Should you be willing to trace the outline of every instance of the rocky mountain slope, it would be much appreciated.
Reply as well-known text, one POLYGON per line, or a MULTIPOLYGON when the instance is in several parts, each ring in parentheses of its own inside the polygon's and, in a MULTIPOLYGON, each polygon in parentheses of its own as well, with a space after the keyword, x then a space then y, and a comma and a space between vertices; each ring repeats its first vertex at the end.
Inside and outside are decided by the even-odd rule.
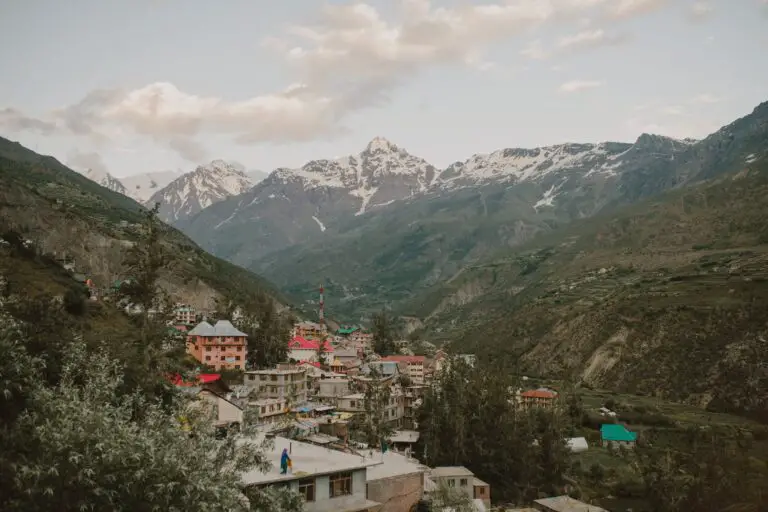
POLYGON ((172 223, 196 214, 211 205, 231 196, 241 194, 251 188, 252 184, 251 178, 246 175, 242 167, 219 160, 215 160, 206 165, 198 166, 193 172, 180 176, 163 188, 155 193, 146 201, 147 205, 161 204, 159 215, 166 222, 172 223))
POLYGON ((596 387, 683 401, 721 411, 741 411, 768 421, 768 310, 763 306, 768 300, 768 150, 741 161, 740 169, 705 183, 676 190, 607 215, 577 222, 483 263, 468 268, 411 301, 409 311, 425 320, 425 333, 434 338, 450 340, 462 349, 497 358, 509 358, 524 372, 581 381, 596 387))
MULTIPOLYGON (((65 166, 52 157, 38 155, 17 143, 0 138, 0 229, 20 232, 42 252, 74 263, 76 272, 88 275, 98 287, 108 287, 113 281, 130 277, 123 275, 123 261, 125 250, 137 238, 136 229, 142 217, 143 207, 131 199, 97 184, 65 166)), ((208 254, 175 229, 169 227, 163 238, 169 253, 175 256, 174 264, 162 277, 162 284, 174 297, 202 308, 210 308, 215 297, 249 295, 265 292, 282 301, 272 285, 258 276, 208 254)))
POLYGON ((247 193, 216 204, 178 225, 213 253, 267 275, 287 292, 313 300, 319 280, 326 282, 326 307, 329 313, 354 321, 385 304, 396 307, 415 293, 451 278, 461 269, 578 220, 610 211, 675 188, 731 171, 766 149, 768 134, 768 103, 701 141, 672 139, 644 133, 633 143, 566 144, 529 150, 509 149, 473 157, 441 171, 382 139, 375 139, 362 154, 337 160, 311 162, 297 170, 279 169, 247 193))

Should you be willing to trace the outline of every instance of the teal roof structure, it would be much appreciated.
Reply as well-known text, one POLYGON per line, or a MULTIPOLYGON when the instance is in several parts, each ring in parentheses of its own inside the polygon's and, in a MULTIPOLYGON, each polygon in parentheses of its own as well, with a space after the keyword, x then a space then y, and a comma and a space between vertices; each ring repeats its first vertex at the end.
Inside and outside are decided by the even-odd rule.
POLYGON ((615 424, 603 424, 600 429, 602 441, 636 442, 637 438, 637 433, 629 431, 623 425, 615 424))

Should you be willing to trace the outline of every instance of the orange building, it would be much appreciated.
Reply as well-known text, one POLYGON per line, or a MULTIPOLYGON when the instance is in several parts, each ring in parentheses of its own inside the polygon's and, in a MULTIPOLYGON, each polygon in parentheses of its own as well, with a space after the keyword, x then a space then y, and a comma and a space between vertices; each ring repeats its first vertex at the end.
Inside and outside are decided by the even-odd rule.
POLYGON ((216 369, 237 369, 244 370, 247 353, 247 335, 234 327, 230 321, 220 320, 213 326, 204 320, 187 334, 187 352, 200 362, 216 369))
POLYGON ((549 408, 554 405, 557 397, 556 393, 550 390, 542 389, 535 390, 530 390, 520 393, 520 402, 523 408, 536 407, 549 408))

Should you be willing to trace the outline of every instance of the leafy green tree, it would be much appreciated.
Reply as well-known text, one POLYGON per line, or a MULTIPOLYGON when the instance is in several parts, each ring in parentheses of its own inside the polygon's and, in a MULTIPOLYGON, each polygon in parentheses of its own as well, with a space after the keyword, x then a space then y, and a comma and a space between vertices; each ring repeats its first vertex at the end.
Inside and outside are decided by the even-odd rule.
POLYGON ((279 312, 272 298, 263 293, 250 300, 242 300, 241 317, 236 323, 239 328, 248 335, 248 366, 253 369, 274 367, 278 363, 287 361, 288 344, 290 340, 290 333, 293 322, 290 315, 279 312))
POLYGON ((380 371, 374 367, 367 376, 371 379, 366 384, 364 392, 364 414, 362 428, 368 447, 379 446, 393 433, 387 416, 390 400, 392 396, 390 380, 384 379, 380 371))
MULTIPOLYGON (((193 407, 183 401, 177 401, 170 410, 142 393, 118 395, 123 369, 105 352, 89 352, 83 343, 74 343, 65 360, 60 384, 54 387, 38 386, 30 395, 28 408, 20 417, 12 435, 34 448, 18 454, 13 464, 15 492, 2 505, 2 509, 11 511, 78 510, 200 510, 280 510, 272 506, 268 508, 252 507, 241 490, 241 475, 251 469, 267 470, 270 464, 262 452, 266 446, 248 442, 245 436, 253 433, 247 427, 241 435, 232 435, 222 440, 215 439, 211 419, 204 409, 193 407), (139 418, 134 413, 138 408, 144 412, 139 418)), ((302 510, 295 506, 287 510, 302 510)))
POLYGON ((472 497, 469 494, 458 489, 441 484, 430 494, 430 510, 434 512, 442 512, 447 509, 456 512, 476 512, 472 497))
POLYGON ((398 330, 395 318, 386 310, 382 310, 374 314, 371 319, 372 323, 372 336, 373 348, 376 353, 382 356, 387 356, 395 353, 395 340, 398 334, 398 330))

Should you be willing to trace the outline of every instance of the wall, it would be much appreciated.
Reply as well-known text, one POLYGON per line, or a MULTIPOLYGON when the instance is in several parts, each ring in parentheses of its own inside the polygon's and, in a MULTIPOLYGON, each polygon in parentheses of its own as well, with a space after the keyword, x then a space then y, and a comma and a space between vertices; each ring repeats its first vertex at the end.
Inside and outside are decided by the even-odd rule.
MULTIPOLYGON (((305 512, 326 511, 334 510, 333 503, 337 500, 329 498, 329 475, 315 477, 315 502, 305 503, 305 512)), ((366 469, 353 471, 352 478, 352 495, 357 497, 361 500, 366 500, 366 469)), ((293 480, 290 483, 290 488, 298 492, 299 486, 298 480, 293 480)), ((342 496, 337 499, 341 500, 342 496)))
POLYGON ((409 512, 418 502, 422 498, 423 492, 423 483, 424 473, 418 472, 409 474, 396 476, 377 480, 369 480, 367 485, 368 493, 368 499, 384 504, 378 512, 409 512))

